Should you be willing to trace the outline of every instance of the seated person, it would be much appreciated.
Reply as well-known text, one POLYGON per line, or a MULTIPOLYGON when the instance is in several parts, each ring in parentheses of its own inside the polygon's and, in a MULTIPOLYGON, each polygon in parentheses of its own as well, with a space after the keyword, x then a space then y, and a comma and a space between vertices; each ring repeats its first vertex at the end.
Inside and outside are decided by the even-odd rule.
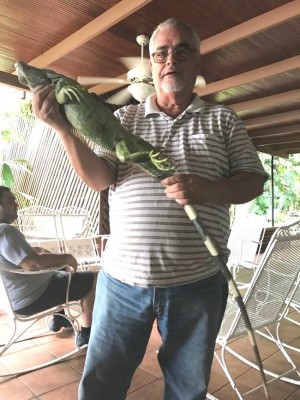
MULTIPOLYGON (((66 294, 68 283, 68 273, 64 271, 51 271, 41 274, 31 275, 12 273, 8 270, 21 268, 25 271, 36 271, 58 266, 67 265, 74 270, 71 280, 69 291, 69 300, 81 300, 82 310, 79 320, 81 328, 76 340, 78 348, 88 343, 92 319, 92 312, 94 301, 96 281, 96 274, 90 271, 84 271, 76 272, 77 266, 77 260, 70 254, 54 254, 40 248, 32 248, 23 235, 17 228, 10 224, 17 219, 18 205, 14 195, 8 187, 0 186, 0 270, 12 307, 17 314, 24 315, 31 315, 66 302, 66 294)), ((60 316, 54 316, 50 327, 53 331, 57 331, 66 325, 67 320, 60 316)))

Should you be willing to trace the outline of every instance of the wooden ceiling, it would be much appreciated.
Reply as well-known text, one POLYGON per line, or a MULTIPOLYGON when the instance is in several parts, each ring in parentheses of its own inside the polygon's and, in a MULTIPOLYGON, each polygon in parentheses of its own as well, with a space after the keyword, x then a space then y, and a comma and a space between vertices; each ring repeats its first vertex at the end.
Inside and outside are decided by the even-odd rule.
MULTIPOLYGON (((74 78, 80 75, 118 77, 126 77, 127 70, 118 57, 140 56, 140 49, 135 37, 140 34, 150 35, 155 26, 171 16, 181 18, 193 25, 201 38, 201 49, 203 65, 202 73, 207 83, 207 87, 195 90, 203 99, 231 106, 242 118, 257 149, 266 153, 283 157, 300 152, 300 0, 155 0, 18 0, 0 0, 0 83, 21 87, 15 75, 14 64, 17 59, 38 67, 47 67, 74 78)), ((89 89, 99 94, 110 92, 121 86, 116 84, 102 84, 89 89)))

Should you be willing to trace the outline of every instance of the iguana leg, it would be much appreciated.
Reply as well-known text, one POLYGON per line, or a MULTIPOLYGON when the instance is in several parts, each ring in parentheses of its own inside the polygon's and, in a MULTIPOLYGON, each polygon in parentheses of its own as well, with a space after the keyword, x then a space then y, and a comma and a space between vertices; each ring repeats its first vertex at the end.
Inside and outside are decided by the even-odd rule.
POLYGON ((65 104, 71 102, 76 102, 80 103, 83 102, 83 95, 81 92, 81 90, 71 85, 70 85, 62 80, 58 80, 56 83, 55 92, 56 98, 59 104, 65 104))
POLYGON ((123 162, 136 163, 136 164, 143 163, 150 161, 154 166, 156 168, 163 171, 174 169, 174 167, 169 163, 167 158, 160 158, 160 151, 152 151, 154 150, 146 151, 140 151, 132 153, 129 150, 127 145, 126 140, 120 140, 116 145, 116 154, 119 160, 123 162))

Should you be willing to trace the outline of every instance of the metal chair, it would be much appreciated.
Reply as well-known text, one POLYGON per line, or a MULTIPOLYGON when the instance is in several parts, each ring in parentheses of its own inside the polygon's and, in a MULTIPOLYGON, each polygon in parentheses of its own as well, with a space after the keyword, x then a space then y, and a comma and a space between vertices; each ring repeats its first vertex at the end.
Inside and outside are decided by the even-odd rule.
POLYGON ((98 253, 96 241, 94 237, 89 237, 85 238, 79 238, 67 240, 64 240, 63 245, 64 243, 64 251, 67 253, 71 253, 76 259, 78 263, 78 268, 85 270, 88 269, 93 269, 97 270, 100 269, 101 262, 101 258, 98 253))
POLYGON ((47 240, 29 239, 27 240, 31 247, 40 247, 45 249, 52 253, 54 253, 58 254, 63 253, 63 245, 61 241, 57 239, 52 239, 54 240, 49 239, 47 240))
MULTIPOLYGON (((238 274, 242 269, 246 269, 254 271, 258 264, 258 258, 259 256, 265 229, 265 218, 254 214, 249 214, 245 215, 237 215, 233 221, 227 245, 230 251, 227 265, 236 281, 238 278, 238 274)), ((239 288, 245 288, 247 285, 243 282, 237 281, 239 288)))
MULTIPOLYGON (((284 348, 280 336, 280 328, 281 322, 285 315, 295 292, 297 288, 295 284, 299 276, 300 270, 300 220, 290 225, 276 229, 269 243, 262 259, 257 268, 244 297, 244 302, 253 328, 257 334, 262 334, 267 338, 272 337, 283 358, 283 361, 289 363, 289 368, 280 374, 264 369, 266 375, 271 376, 270 382, 279 379, 295 384, 300 385, 299 372, 296 365, 284 348), (288 377, 294 370, 296 375, 295 380, 288 377), (271 332, 270 327, 274 328, 275 333, 271 332)), ((258 389, 260 386, 242 394, 231 375, 226 360, 226 353, 228 352, 255 369, 258 369, 256 364, 246 358, 233 349, 234 345, 230 340, 248 334, 238 305, 229 297, 226 310, 218 337, 217 342, 220 346, 220 356, 216 350, 215 355, 228 379, 232 387, 236 392, 239 399, 244 399, 246 395, 258 389)))
MULTIPOLYGON (((296 290, 293 295, 293 296, 290 301, 290 307, 293 311, 294 309, 300 316, 300 276, 299 278, 295 285, 296 285, 296 290)), ((285 318, 289 321, 296 324, 296 325, 300 326, 300 322, 295 319, 291 317, 286 314, 285 318)), ((300 351, 300 349, 297 349, 297 351, 300 351)))
POLYGON ((59 209, 56 212, 58 220, 59 233, 59 237, 64 240, 68 240, 78 238, 84 238, 88 237, 95 236, 92 231, 89 212, 87 210, 77 207, 71 207, 73 206, 59 209))
MULTIPOLYGON (((49 317, 57 314, 63 307, 65 310, 65 315, 62 316, 67 319, 73 327, 75 335, 74 338, 74 349, 60 356, 56 356, 49 361, 26 368, 16 370, 12 370, 8 372, 0 372, 0 378, 4 378, 21 375, 41 369, 60 362, 70 357, 80 351, 84 350, 87 346, 79 348, 76 345, 76 338, 79 330, 79 326, 76 319, 81 313, 81 306, 79 301, 69 302, 67 298, 65 303, 39 313, 29 316, 23 316, 18 314, 13 310, 6 290, 4 281, 0 272, 0 287, 2 308, 6 311, 12 324, 12 329, 11 334, 5 343, 0 345, 0 358, 5 357, 5 353, 15 345, 26 340, 29 340, 41 336, 46 333, 50 333, 47 322, 49 317), (33 332, 30 332, 30 328, 43 319, 45 320, 45 329, 37 334, 33 332)), ((10 273, 34 274, 37 273, 47 273, 47 270, 25 272, 21 270, 9 270, 10 273)), ((0 271, 3 269, 8 270, 5 266, 0 266, 0 271)), ((56 268, 57 270, 64 267, 56 268)))
POLYGON ((41 206, 33 206, 25 208, 18 210, 18 222, 20 231, 25 235, 27 239, 59 239, 60 235, 58 234, 60 229, 58 225, 57 215, 56 211, 50 208, 41 206))

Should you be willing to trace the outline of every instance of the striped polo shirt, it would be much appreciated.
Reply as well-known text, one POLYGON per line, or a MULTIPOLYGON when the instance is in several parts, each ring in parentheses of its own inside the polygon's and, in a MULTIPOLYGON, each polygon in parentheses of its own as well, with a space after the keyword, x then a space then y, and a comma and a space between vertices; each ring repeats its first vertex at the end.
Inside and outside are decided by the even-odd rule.
MULTIPOLYGON (((165 196, 163 186, 152 177, 132 165, 109 160, 108 163, 117 170, 117 179, 109 192, 110 226, 111 232, 104 255, 103 268, 113 277, 131 285, 164 287, 189 283, 208 277, 216 273, 218 269, 191 221, 188 218, 182 206, 165 196)), ((156 94, 147 98, 146 103, 126 106, 117 110, 115 114, 128 131, 148 141, 156 148, 163 148, 165 153, 176 166, 179 173, 194 174, 210 179, 229 178, 241 171, 249 171, 265 175, 262 165, 241 121, 234 111, 222 105, 208 104, 195 95, 189 107, 177 117, 173 118, 160 111, 156 105, 156 94)), ((229 204, 207 204, 195 206, 205 229, 215 242, 224 258, 228 257, 227 243, 229 232, 229 204)))

